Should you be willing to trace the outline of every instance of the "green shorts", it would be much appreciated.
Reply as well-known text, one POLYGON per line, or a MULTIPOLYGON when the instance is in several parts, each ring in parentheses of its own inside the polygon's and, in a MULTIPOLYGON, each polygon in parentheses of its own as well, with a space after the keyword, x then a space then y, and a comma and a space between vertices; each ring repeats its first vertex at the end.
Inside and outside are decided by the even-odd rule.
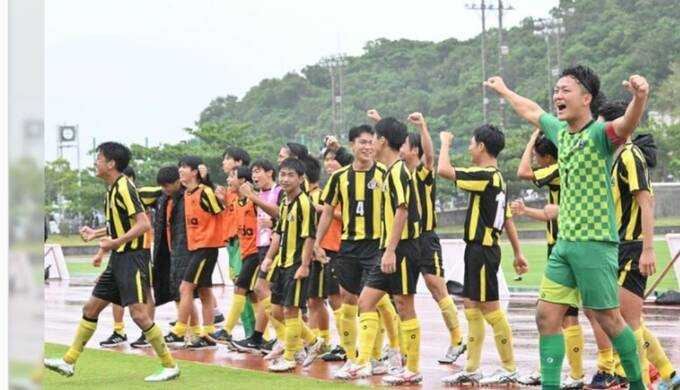
POLYGON ((558 240, 549 258, 539 293, 539 299, 547 302, 563 304, 573 306, 580 306, 581 301, 584 308, 599 310, 611 309, 619 307, 619 296, 617 280, 618 266, 618 242, 581 241, 575 242, 558 240))

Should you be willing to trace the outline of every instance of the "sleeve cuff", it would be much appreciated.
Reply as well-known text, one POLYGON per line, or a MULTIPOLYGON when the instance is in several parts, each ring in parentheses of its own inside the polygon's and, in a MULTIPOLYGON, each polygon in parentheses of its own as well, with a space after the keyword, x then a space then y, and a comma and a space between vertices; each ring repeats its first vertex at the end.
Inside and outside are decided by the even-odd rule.
POLYGON ((626 139, 619 136, 616 133, 612 122, 608 122, 605 129, 605 133, 608 139, 612 144, 619 145, 625 144, 626 140, 626 139))

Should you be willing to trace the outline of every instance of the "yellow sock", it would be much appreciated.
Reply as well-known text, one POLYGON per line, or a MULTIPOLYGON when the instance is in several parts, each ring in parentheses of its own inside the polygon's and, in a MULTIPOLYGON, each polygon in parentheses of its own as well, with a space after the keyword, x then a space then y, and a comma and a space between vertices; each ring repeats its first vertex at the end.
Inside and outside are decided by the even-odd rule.
POLYGON ((468 334, 466 370, 469 372, 476 371, 480 366, 482 349, 485 336, 485 325, 483 315, 480 309, 464 309, 465 316, 468 322, 468 334))
POLYGON ((613 354, 614 360, 614 373, 619 376, 622 377, 626 378, 625 371, 623 368, 621 364, 619 355, 618 355, 615 350, 613 354))
POLYGON ((330 333, 329 329, 321 329, 319 332, 319 336, 317 337, 321 337, 324 341, 325 346, 326 345, 330 345, 331 340, 330 337, 330 333))
POLYGON ((376 307, 379 313, 385 328, 385 331, 389 341, 390 348, 396 349, 400 348, 399 319, 395 308, 386 293, 378 303, 376 307))
POLYGON ((461 344, 462 340, 462 333, 458 318, 458 314, 452 297, 449 295, 438 302, 444 322, 450 333, 451 346, 457 346, 461 344))
POLYGON ((204 336, 209 335, 213 333, 215 333, 216 330, 214 325, 204 325, 203 328, 203 333, 200 335, 204 336))
POLYGON ((675 369, 670 361, 655 335, 652 333, 642 323, 642 327, 644 334, 644 339, 647 346, 646 351, 648 360, 656 367, 660 374, 662 379, 666 381, 670 380, 675 370, 675 369))
MULTIPOLYGON (((399 348, 400 352, 404 352, 402 351, 401 350, 401 346, 405 346, 406 345, 406 341, 404 335, 403 328, 403 324, 400 318, 398 316, 397 318, 397 322, 399 338, 399 348)), ((389 348, 392 348, 391 344, 389 348)))
POLYGON ((163 367, 170 368, 176 366, 175 362, 170 352, 165 343, 161 329, 154 323, 151 328, 144 332, 144 336, 147 341, 153 348, 156 353, 160 359, 163 367))
POLYGON ((190 328, 191 335, 195 336, 197 337, 201 335, 202 329, 201 325, 191 325, 190 328))
POLYGON ((406 343, 404 346, 404 352, 407 356, 407 361, 406 366, 408 370, 415 373, 419 373, 420 347, 420 325, 417 317, 403 322, 402 323, 402 330, 404 334, 404 338, 406 343))
POLYGON ((484 314, 484 317, 493 329, 496 347, 501 359, 502 365, 503 368, 509 371, 515 371, 516 367, 512 342, 512 333, 510 325, 503 311, 499 309, 499 310, 484 314))
POLYGON ((380 361, 382 357, 382 349, 384 344, 385 334, 386 333, 384 325, 381 320, 378 323, 378 329, 375 338, 372 351, 372 357, 377 360, 380 361))
POLYGON ((645 387, 649 387, 650 382, 648 361, 645 347, 644 332, 642 327, 637 330, 633 332, 637 343, 638 354, 640 361, 640 366, 642 377, 643 383, 645 387))
POLYGON ((336 331, 339 338, 339 340, 342 336, 343 330, 342 332, 343 314, 343 309, 342 304, 338 309, 334 311, 334 318, 336 327, 336 331))
MULTIPOLYGON (((181 322, 177 321, 171 330, 171 332, 177 336, 184 337, 186 332, 187 326, 186 324, 181 322)), ((200 332, 195 335, 200 335, 200 332)))
POLYGON ((379 316, 377 312, 364 312, 360 314, 359 349, 359 354, 356 362, 358 365, 368 363, 372 354, 374 343, 379 327, 379 316))
POLYGON ((263 300, 264 308, 270 323, 274 329, 278 340, 285 340, 285 325, 281 322, 277 320, 274 316, 272 312, 271 303, 270 297, 263 300))
POLYGON ((320 337, 320 329, 318 328, 310 328, 310 330, 316 337, 320 337))
POLYGON ((245 307, 246 297, 242 295, 234 294, 232 300, 231 306, 229 311, 225 322, 224 329, 231 334, 236 324, 237 323, 244 308, 245 307))
POLYGON ((577 379, 584 377, 583 360, 584 337, 583 334, 582 327, 577 324, 564 329, 565 348, 566 356, 570 366, 570 378, 577 379))
POLYGON ((83 350, 84 347, 91 337, 96 329, 97 325, 97 321, 92 321, 83 318, 80 322, 71 346, 62 359, 67 363, 74 364, 83 350))
POLYGON ((597 364, 598 370, 608 374, 613 375, 614 373, 614 365, 613 348, 609 348, 598 351, 598 360, 597 364))
POLYGON ((308 345, 310 346, 317 342, 317 337, 309 328, 303 321, 301 317, 297 319, 300 321, 301 331, 301 341, 303 341, 308 345))
POLYGON ((113 330, 117 333, 122 336, 125 336, 126 334, 125 330, 125 326, 124 322, 114 322, 113 330))
POLYGON ((353 362, 356 358, 357 325, 357 320, 356 320, 358 309, 358 305, 353 305, 343 304, 342 307, 343 312, 342 319, 342 326, 343 332, 340 336, 340 341, 341 345, 346 352, 347 359, 353 362))
POLYGON ((285 319, 285 329, 284 334, 285 346, 285 350, 283 358, 289 361, 295 360, 294 355, 297 350, 299 342, 302 329, 301 328, 301 321, 297 318, 285 319))

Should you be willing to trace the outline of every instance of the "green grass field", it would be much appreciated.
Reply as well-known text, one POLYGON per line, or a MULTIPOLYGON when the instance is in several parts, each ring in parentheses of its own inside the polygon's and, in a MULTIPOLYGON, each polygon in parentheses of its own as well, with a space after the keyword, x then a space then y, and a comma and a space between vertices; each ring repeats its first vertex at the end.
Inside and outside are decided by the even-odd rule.
MULTIPOLYGON (((78 361, 75 376, 66 378, 47 370, 44 375, 44 388, 55 389, 82 389, 86 390, 115 388, 136 389, 181 389, 189 387, 193 389, 223 388, 248 390, 265 388, 294 389, 298 390, 311 389, 349 389, 358 387, 350 384, 318 380, 289 374, 274 374, 250 370, 236 369, 212 365, 180 361, 181 374, 180 379, 160 384, 148 384, 144 382, 144 377, 154 372, 159 366, 159 361, 155 358, 121 353, 117 352, 87 349, 78 361)), ((45 343, 45 357, 59 356, 67 350, 67 346, 55 344, 45 343)))

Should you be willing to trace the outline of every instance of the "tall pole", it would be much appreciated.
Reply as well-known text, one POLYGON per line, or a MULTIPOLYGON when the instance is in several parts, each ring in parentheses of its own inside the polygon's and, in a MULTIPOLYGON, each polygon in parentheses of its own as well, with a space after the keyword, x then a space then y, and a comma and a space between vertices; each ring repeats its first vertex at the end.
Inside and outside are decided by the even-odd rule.
MULTIPOLYGON (((486 59, 485 52, 486 54, 485 39, 486 30, 485 17, 485 8, 486 10, 485 0, 481 0, 482 29, 481 42, 481 64, 482 78, 485 82, 487 78, 486 69, 486 59)), ((482 85, 482 98, 483 118, 483 122, 486 123, 488 122, 487 104, 488 104, 486 88, 482 85)))
MULTIPOLYGON (((502 58, 503 54, 503 11, 504 7, 502 1, 503 0, 498 0, 498 68, 499 76, 503 78, 503 62, 502 58)), ((500 124, 501 128, 505 128, 504 107, 504 99, 501 97, 499 100, 499 106, 500 124)))

